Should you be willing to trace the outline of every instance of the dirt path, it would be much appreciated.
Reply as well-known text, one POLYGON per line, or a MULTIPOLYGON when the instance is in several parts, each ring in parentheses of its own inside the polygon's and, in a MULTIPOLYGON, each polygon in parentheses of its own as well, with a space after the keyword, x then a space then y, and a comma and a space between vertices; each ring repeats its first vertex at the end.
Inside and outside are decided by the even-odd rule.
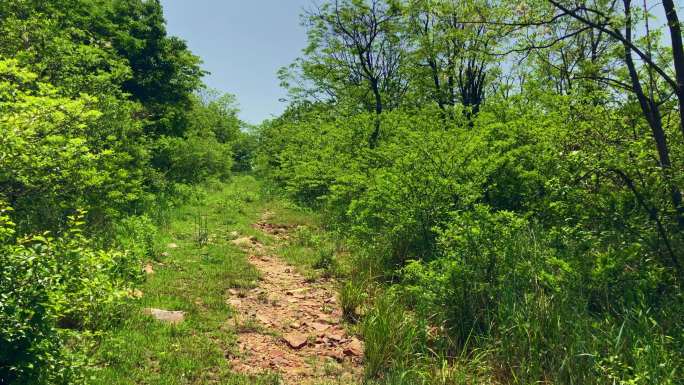
MULTIPOLYGON (((356 383, 362 371, 363 345, 357 338, 348 335, 340 323, 342 312, 337 301, 332 281, 325 279, 310 282, 272 252, 272 248, 263 245, 253 238, 239 238, 232 242, 249 252, 249 261, 260 270, 262 277, 257 288, 250 290, 230 290, 229 301, 238 311, 235 318, 240 355, 230 358, 233 371, 254 374, 271 371, 280 373, 287 384, 299 384, 356 383)), ((272 214, 267 211, 254 227, 275 237, 280 242, 286 242, 288 229, 267 223, 272 214)))

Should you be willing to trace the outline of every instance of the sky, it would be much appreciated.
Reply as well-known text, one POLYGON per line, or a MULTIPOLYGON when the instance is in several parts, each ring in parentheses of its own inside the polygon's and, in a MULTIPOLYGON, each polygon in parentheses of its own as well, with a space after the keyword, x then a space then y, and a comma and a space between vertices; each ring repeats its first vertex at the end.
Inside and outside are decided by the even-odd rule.
MULTIPOLYGON (((300 15, 305 8, 310 8, 315 0, 161 0, 167 22, 168 33, 186 40, 190 49, 204 61, 203 68, 211 73, 203 79, 209 87, 236 95, 241 108, 240 119, 255 125, 266 119, 279 115, 285 109, 285 104, 279 101, 286 93, 280 88, 276 73, 279 68, 289 65, 299 56, 306 43, 306 33, 300 22, 300 15)), ((658 21, 665 20, 658 2, 652 0, 648 3, 658 4, 654 9, 658 21)))
POLYGON ((161 0, 167 22, 168 33, 186 40, 191 51, 204 61, 203 68, 212 73, 203 79, 209 87, 236 95, 241 108, 240 119, 256 125, 265 119, 281 114, 286 105, 278 100, 286 95, 279 85, 277 70, 292 63, 300 54, 306 43, 306 34, 299 17, 303 10, 311 6, 313 0, 161 0))

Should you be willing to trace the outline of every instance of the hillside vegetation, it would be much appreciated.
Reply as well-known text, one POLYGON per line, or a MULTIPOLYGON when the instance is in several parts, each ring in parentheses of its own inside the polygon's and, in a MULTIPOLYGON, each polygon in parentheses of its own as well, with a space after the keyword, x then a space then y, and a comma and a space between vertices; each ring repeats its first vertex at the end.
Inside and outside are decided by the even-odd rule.
POLYGON ((682 296, 684 224, 682 200, 684 155, 683 91, 684 61, 677 10, 672 1, 651 4, 592 1, 449 1, 331 0, 309 10, 304 17, 310 42, 302 57, 280 73, 292 101, 286 113, 261 127, 258 167, 298 202, 324 212, 330 227, 354 245, 357 269, 340 294, 359 321, 366 344, 366 376, 386 384, 533 383, 574 384, 676 384, 684 381, 682 296))
POLYGON ((302 12, 308 42, 299 59, 277 72, 289 103, 284 113, 253 128, 238 120, 237 97, 207 88, 200 60, 181 39, 168 35, 159 0, 0 0, 0 384, 294 384, 305 376, 308 384, 347 384, 357 380, 370 385, 535 384, 677 385, 684 383, 684 56, 680 16, 684 11, 676 2, 529 0, 320 0, 302 12), (294 329, 313 334, 309 324, 264 318, 254 313, 289 301, 286 314, 305 318, 290 287, 316 287, 317 298, 303 298, 315 316, 331 322, 315 326, 340 335, 307 334, 293 344, 280 334, 294 329), (256 339, 270 342, 308 371, 256 370, 267 346, 248 346, 256 339), (155 306, 183 313, 183 323, 165 324, 149 316, 155 306), (274 299, 263 292, 271 268, 278 268, 277 282, 288 292, 274 299), (320 365, 307 355, 323 345, 331 355, 320 365))
POLYGON ((169 207, 186 199, 193 183, 228 176, 232 167, 241 168, 245 160, 233 156, 243 149, 246 135, 241 132, 232 95, 222 96, 202 88, 200 59, 193 55, 181 40, 167 36, 161 7, 157 1, 129 0, 103 1, 79 0, 31 1, 0 1, 0 384, 78 383, 84 380, 84 368, 89 367, 88 345, 120 319, 121 305, 135 284, 141 281, 143 261, 161 252, 154 241, 158 225, 163 224, 169 207))

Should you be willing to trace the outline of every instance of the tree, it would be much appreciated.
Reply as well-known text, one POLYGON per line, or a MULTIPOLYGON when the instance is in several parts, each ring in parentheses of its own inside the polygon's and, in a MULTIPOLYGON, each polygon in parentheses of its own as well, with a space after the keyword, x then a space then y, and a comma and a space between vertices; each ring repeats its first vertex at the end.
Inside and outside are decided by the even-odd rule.
MULTIPOLYGON (((662 97, 659 101, 656 76, 661 79, 664 86, 670 88, 678 99, 680 119, 683 115, 680 107, 684 105, 682 90, 679 82, 672 79, 662 61, 654 55, 654 47, 657 43, 651 38, 646 15, 646 47, 641 47, 633 37, 635 25, 634 10, 631 0, 622 0, 622 15, 617 14, 620 10, 615 2, 607 7, 600 8, 590 7, 583 3, 573 7, 556 0, 547 0, 560 12, 559 16, 566 16, 578 21, 586 28, 603 32, 620 44, 623 49, 623 61, 628 73, 630 87, 622 87, 631 92, 638 102, 643 115, 651 130, 658 156, 658 162, 668 180, 671 200, 680 229, 684 229, 684 207, 682 203, 682 193, 679 187, 673 182, 671 152, 666 132, 663 127, 663 120, 661 106, 668 97, 662 97), (644 81, 635 61, 634 54, 644 63, 647 80, 644 81)), ((679 77, 680 70, 684 68, 681 62, 682 58, 677 52, 681 53, 681 32, 672 28, 672 22, 678 19, 674 8, 663 2, 671 31, 679 35, 672 38, 672 61, 679 77)), ((684 135, 684 120, 680 120, 681 131, 684 135)), ((674 258, 673 263, 680 269, 679 262, 674 258)))
POLYGON ((414 37, 413 54, 418 68, 426 68, 428 73, 413 77, 417 87, 429 83, 429 96, 443 110, 459 103, 466 108, 467 114, 477 114, 485 96, 488 68, 492 59, 488 54, 497 42, 488 25, 467 23, 467 17, 478 4, 474 2, 460 2, 421 0, 415 0, 408 3, 407 36, 414 37))
POLYGON ((406 53, 405 40, 401 38, 399 25, 400 17, 399 7, 384 0, 336 0, 322 5, 308 14, 309 30, 309 45, 305 52, 306 56, 301 63, 304 76, 337 100, 348 94, 347 88, 353 89, 352 100, 376 114, 375 128, 369 139, 369 147, 376 147, 380 134, 380 116, 384 111, 400 105, 408 86, 407 80, 401 72, 406 53))
MULTIPOLYGON (((613 1, 576 2, 553 0, 544 0, 519 4, 513 12, 508 11, 506 21, 478 19, 480 23, 500 26, 515 34, 516 45, 507 51, 522 55, 521 63, 533 64, 529 57, 536 57, 541 65, 540 75, 557 74, 557 91, 579 98, 590 96, 593 104, 607 103, 630 114, 634 105, 640 113, 635 116, 635 127, 644 122, 650 133, 661 186, 670 204, 660 206, 649 202, 635 186, 634 179, 640 178, 651 169, 649 164, 641 164, 641 169, 626 173, 627 165, 601 165, 607 173, 616 174, 618 187, 630 190, 661 236, 663 243, 668 244, 671 232, 681 232, 684 227, 684 209, 680 184, 681 180, 675 173, 675 157, 680 158, 682 154, 673 154, 673 148, 664 119, 679 115, 671 100, 677 94, 676 83, 671 77, 668 65, 673 62, 673 56, 660 46, 659 34, 650 26, 648 10, 633 4, 631 0, 613 1), (677 226, 671 230, 661 218, 663 214, 677 226), (643 31, 639 37, 635 31, 643 31)), ((668 252, 669 264, 681 273, 681 265, 675 252, 668 252)), ((637 129, 632 135, 624 134, 624 141, 640 140, 637 129)), ((655 187, 644 184, 641 189, 649 191, 655 187)), ((609 148, 614 144, 606 142, 604 147, 609 148)))

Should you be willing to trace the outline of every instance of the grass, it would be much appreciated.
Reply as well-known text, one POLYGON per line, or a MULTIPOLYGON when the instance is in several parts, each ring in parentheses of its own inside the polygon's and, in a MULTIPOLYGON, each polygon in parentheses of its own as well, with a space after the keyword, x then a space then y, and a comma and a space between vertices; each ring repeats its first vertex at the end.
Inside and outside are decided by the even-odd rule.
POLYGON ((97 364, 90 382, 94 385, 153 384, 175 385, 190 384, 269 385, 282 383, 276 373, 253 377, 231 372, 227 357, 239 354, 236 344, 238 332, 260 330, 259 325, 238 318, 227 301, 229 289, 236 289, 240 293, 257 286, 260 273, 248 262, 246 253, 230 242, 239 237, 255 237, 263 244, 277 246, 275 252, 311 279, 342 274, 349 262, 344 262, 346 254, 337 247, 331 236, 322 229, 320 218, 313 213, 302 210, 280 198, 263 194, 262 183, 251 176, 235 176, 230 182, 213 184, 198 188, 186 204, 165 213, 165 221, 155 242, 160 254, 149 259, 154 270, 138 288, 143 296, 126 304, 125 315, 112 331, 104 336, 93 353, 97 364), (185 311, 185 321, 175 326, 162 323, 143 313, 145 307, 185 311), (269 223, 290 228, 286 240, 279 241, 251 226, 261 219, 263 212, 270 212, 269 223))
POLYGON ((288 263, 296 267, 299 273, 313 281, 322 278, 341 278, 349 276, 351 269, 351 259, 346 252, 338 243, 336 236, 325 229, 322 219, 319 214, 292 206, 288 201, 276 200, 271 202, 270 210, 275 214, 270 221, 275 225, 286 226, 290 228, 287 241, 280 245, 277 252, 288 263))
MULTIPOLYGON (((187 204, 170 212, 169 219, 156 243, 163 246, 164 256, 152 262, 155 271, 140 288, 144 297, 128 304, 127 315, 101 342, 94 355, 99 363, 90 384, 203 384, 260 385, 281 384, 276 373, 253 377, 232 373, 226 357, 238 353, 235 346, 236 334, 241 331, 258 330, 260 325, 236 319, 226 300, 228 289, 248 290, 257 284, 260 274, 247 262, 245 253, 229 242, 238 237, 255 237, 263 244, 276 246, 275 252, 312 280, 324 277, 345 277, 339 287, 339 300, 349 324, 350 334, 361 334, 365 342, 366 383, 372 385, 542 383, 594 383, 597 376, 613 379, 620 384, 636 372, 644 374, 639 383, 679 383, 667 380, 682 377, 668 368, 681 367, 680 349, 672 338, 651 339, 656 319, 669 319, 654 316, 647 311, 635 313, 620 322, 607 320, 603 323, 576 312, 573 307, 543 296, 525 296, 530 302, 508 307, 505 294, 499 300, 498 328, 485 335, 469 335, 468 340, 453 343, 448 330, 440 330, 441 324, 432 324, 433 317, 419 314, 402 300, 401 294, 376 280, 382 266, 373 253, 356 250, 356 259, 326 230, 319 215, 297 208, 285 200, 260 194, 262 184, 250 176, 237 176, 229 184, 215 184, 199 190, 187 204), (165 325, 142 314, 145 307, 186 311, 186 321, 177 326, 165 325), (252 227, 265 211, 270 213, 269 223, 289 229, 281 241, 252 227), (174 242, 177 248, 165 247, 174 242)), ((321 367, 324 372, 336 369, 321 367)))
POLYGON ((280 382, 276 376, 248 377, 231 373, 226 356, 235 352, 236 331, 232 318, 232 309, 226 302, 228 288, 253 288, 259 278, 259 273, 247 262, 245 253, 230 243, 233 232, 262 239, 264 235, 251 227, 269 203, 259 197, 260 184, 251 176, 237 176, 232 182, 199 189, 189 203, 172 211, 168 223, 157 241, 160 245, 177 244, 176 248, 165 248, 164 256, 152 263, 154 271, 139 288, 143 294, 142 298, 127 305, 126 317, 110 334, 103 338, 95 353, 99 366, 93 373, 92 384, 112 385, 121 384, 276 384, 280 382), (149 307, 185 311, 185 321, 177 326, 166 325, 143 314, 142 309, 149 307), (199 216, 206 216, 206 235, 199 229, 197 224, 199 216))
MULTIPOLYGON (((338 287, 340 304, 343 308, 350 333, 363 335, 366 345, 366 383, 374 385, 454 384, 492 383, 491 352, 473 350, 461 357, 447 357, 434 350, 423 320, 416 318, 403 306, 374 284, 373 274, 378 267, 368 263, 369 258, 353 258, 336 236, 325 229, 320 216, 292 205, 286 200, 262 194, 262 183, 250 176, 236 176, 230 183, 216 183, 198 189, 186 204, 167 213, 167 220, 155 242, 162 253, 149 261, 155 270, 139 288, 144 296, 128 303, 124 319, 102 339, 93 356, 99 364, 90 382, 95 385, 142 384, 176 385, 187 384, 271 385, 283 383, 276 373, 266 373, 260 376, 247 376, 231 372, 227 357, 239 354, 236 343, 238 333, 249 331, 265 332, 259 324, 240 319, 227 302, 229 288, 242 293, 258 285, 259 273, 247 260, 245 252, 230 242, 238 237, 256 237, 262 244, 275 246, 275 252, 312 280, 330 277, 342 278, 338 287), (185 322, 175 326, 162 323, 142 313, 147 307, 185 311, 185 322), (262 217, 263 213, 269 213, 268 223, 289 229, 280 241, 253 227, 262 217)), ((330 372, 334 367, 321 367, 322 372, 330 372)))

